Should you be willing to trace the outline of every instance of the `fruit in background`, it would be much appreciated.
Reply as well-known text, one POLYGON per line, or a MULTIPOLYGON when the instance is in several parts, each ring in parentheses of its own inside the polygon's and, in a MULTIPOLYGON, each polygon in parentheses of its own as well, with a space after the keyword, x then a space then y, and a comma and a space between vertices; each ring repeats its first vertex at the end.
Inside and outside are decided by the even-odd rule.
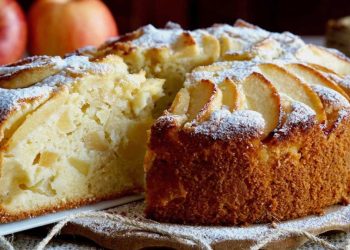
POLYGON ((27 26, 25 16, 21 8, 18 3, 14 0, 0 0, 0 64, 6 64, 11 63, 21 58, 24 53, 26 48, 27 38, 27 26))
POLYGON ((30 38, 29 39, 29 49, 31 54, 40 55, 63 55, 85 46, 91 45, 96 46, 102 44, 105 40, 118 34, 117 25, 111 13, 105 4, 99 0, 36 0, 30 9, 28 17, 30 38))

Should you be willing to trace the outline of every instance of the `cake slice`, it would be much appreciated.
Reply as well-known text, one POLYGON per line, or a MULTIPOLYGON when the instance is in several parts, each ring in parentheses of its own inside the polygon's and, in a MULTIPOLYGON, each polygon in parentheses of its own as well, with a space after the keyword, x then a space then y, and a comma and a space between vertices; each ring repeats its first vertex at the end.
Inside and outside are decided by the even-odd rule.
POLYGON ((66 58, 54 57, 34 57, 0 68, 0 111, 0 167, 1 171, 0 178, 0 222, 9 222, 49 212, 78 206, 142 191, 144 176, 142 165, 145 150, 146 132, 153 122, 152 113, 155 103, 163 94, 162 88, 163 80, 147 79, 144 72, 130 74, 125 63, 118 56, 110 55, 93 60, 82 56, 71 56, 66 58))

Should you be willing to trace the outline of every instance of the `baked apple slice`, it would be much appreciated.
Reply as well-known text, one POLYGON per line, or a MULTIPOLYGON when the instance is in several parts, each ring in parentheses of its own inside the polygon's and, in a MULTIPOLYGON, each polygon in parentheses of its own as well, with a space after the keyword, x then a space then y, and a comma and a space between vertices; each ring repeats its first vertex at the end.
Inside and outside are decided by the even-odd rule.
POLYGON ((278 57, 282 52, 282 49, 280 45, 277 41, 269 37, 253 45, 251 49, 254 56, 258 56, 259 58, 267 60, 271 60, 278 57))
POLYGON ((313 64, 317 64, 329 69, 340 75, 350 75, 350 60, 345 56, 339 52, 332 50, 316 46, 316 45, 309 44, 303 47, 297 51, 296 56, 299 59, 305 62, 313 64))
POLYGON ((331 81, 335 82, 341 89, 343 89, 346 94, 350 97, 350 84, 349 75, 347 76, 341 76, 337 74, 332 70, 328 68, 324 67, 320 65, 314 64, 309 64, 309 66, 317 70, 322 73, 325 77, 331 81))
POLYGON ((327 117, 327 122, 326 127, 329 133, 331 131, 339 125, 339 121, 342 121, 342 117, 343 115, 339 113, 345 110, 349 110, 350 106, 349 101, 343 96, 338 92, 335 92, 334 90, 321 86, 313 85, 312 88, 318 95, 320 98, 325 108, 326 113, 327 117))
POLYGON ((323 66, 318 64, 311 63, 307 63, 309 66, 324 73, 331 74, 337 74, 334 71, 329 68, 323 66))
MULTIPOLYGON (((195 67, 197 68, 193 69, 191 74, 189 76, 198 74, 203 80, 203 77, 211 77, 215 78, 215 77, 220 75, 220 73, 224 70, 230 69, 231 67, 230 62, 221 62, 219 63, 215 63, 210 65, 195 67)), ((193 79, 197 79, 196 77, 193 79)))
POLYGON ((294 74, 298 77, 305 83, 313 85, 320 85, 334 90, 338 92, 344 96, 345 98, 349 100, 349 96, 347 94, 342 88, 338 86, 338 84, 325 76, 325 75, 311 67, 304 64, 298 63, 292 63, 286 65, 287 70, 288 70, 294 74))
POLYGON ((177 94, 170 108, 169 107, 169 112, 176 115, 183 115, 187 113, 189 105, 190 99, 190 94, 188 90, 186 88, 182 88, 177 94))
POLYGON ((11 89, 28 87, 44 79, 57 73, 64 68, 65 64, 64 60, 59 57, 38 56, 26 58, 14 64, 8 65, 5 67, 0 67, 0 87, 3 88, 11 89))
MULTIPOLYGON (((244 42, 240 39, 233 39, 226 34, 225 34, 219 39, 220 43, 220 52, 221 50, 220 56, 224 59, 226 59, 227 55, 226 54, 230 51, 243 51, 244 49, 244 42)), ((235 54, 234 52, 233 54, 235 54)))
POLYGON ((196 41, 190 32, 183 32, 183 33, 179 35, 176 41, 172 46, 172 48, 178 57, 189 57, 194 56, 198 53, 199 47, 196 42, 196 41))
POLYGON ((209 117, 213 111, 221 108, 222 98, 222 93, 218 86, 209 80, 201 80, 198 84, 192 85, 189 90, 190 94, 190 100, 187 114, 190 121, 194 119, 201 122, 209 118, 209 117))
MULTIPOLYGON (((248 44, 242 45, 240 49, 238 46, 234 49, 227 49, 227 45, 223 45, 226 52, 221 55, 223 60, 231 61, 250 60, 256 57, 267 60, 270 60, 276 58, 280 55, 282 50, 279 44, 275 39, 267 38, 262 40, 255 43, 248 44)), ((231 41, 231 48, 232 48, 234 43, 231 41)), ((232 38, 228 38, 232 41, 236 40, 232 38)), ((239 44, 239 40, 237 40, 238 45, 239 44)))
POLYGON ((235 110, 239 109, 243 109, 244 105, 244 96, 242 95, 242 91, 239 86, 230 79, 226 78, 223 82, 219 84, 219 87, 222 93, 222 105, 228 107, 228 109, 232 112, 235 110))
POLYGON ((236 27, 245 28, 256 29, 260 29, 259 27, 245 21, 241 19, 237 19, 234 24, 233 26, 236 27))
POLYGON ((266 63, 259 65, 259 67, 265 77, 270 80, 273 85, 275 86, 279 93, 282 93, 289 96, 293 100, 301 102, 309 106, 315 111, 317 120, 322 123, 326 120, 326 115, 321 101, 317 94, 307 85, 305 84, 298 78, 285 69, 281 67, 274 64, 266 63))
POLYGON ((264 134, 265 137, 271 132, 279 125, 281 105, 280 98, 276 88, 272 84, 269 80, 267 80, 261 73, 254 72, 243 80, 242 85, 245 96, 246 101, 247 109, 253 110, 259 112, 263 117, 265 121, 265 125, 264 134))

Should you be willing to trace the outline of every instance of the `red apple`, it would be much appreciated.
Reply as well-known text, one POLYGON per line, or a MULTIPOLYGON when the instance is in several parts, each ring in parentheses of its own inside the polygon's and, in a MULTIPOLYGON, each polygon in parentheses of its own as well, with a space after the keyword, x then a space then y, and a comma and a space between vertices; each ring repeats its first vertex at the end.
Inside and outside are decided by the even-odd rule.
POLYGON ((106 5, 101 0, 36 0, 30 9, 28 21, 29 23, 29 31, 30 53, 37 55, 63 55, 82 47, 90 45, 95 46, 102 44, 105 40, 118 34, 117 25, 112 15, 106 5))
POLYGON ((6 64, 11 63, 17 60, 22 57, 24 53, 26 48, 27 38, 27 28, 26 19, 22 9, 19 5, 15 0, 0 0, 0 64, 6 64))

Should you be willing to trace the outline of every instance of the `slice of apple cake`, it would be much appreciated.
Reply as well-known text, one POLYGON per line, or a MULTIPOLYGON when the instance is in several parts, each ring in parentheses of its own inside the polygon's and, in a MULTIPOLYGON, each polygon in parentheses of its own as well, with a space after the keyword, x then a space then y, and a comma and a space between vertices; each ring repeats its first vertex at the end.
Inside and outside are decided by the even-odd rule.
POLYGON ((153 119, 151 114, 155 103, 163 94, 162 88, 163 80, 146 78, 144 72, 130 74, 125 63, 117 56, 111 55, 98 59, 92 60, 82 56, 71 56, 66 58, 54 57, 31 57, 17 63, 0 68, 0 142, 1 146, 0 181, 0 222, 6 222, 67 208, 142 191, 143 187, 144 173, 142 168, 146 139, 146 130, 151 126, 153 119))

